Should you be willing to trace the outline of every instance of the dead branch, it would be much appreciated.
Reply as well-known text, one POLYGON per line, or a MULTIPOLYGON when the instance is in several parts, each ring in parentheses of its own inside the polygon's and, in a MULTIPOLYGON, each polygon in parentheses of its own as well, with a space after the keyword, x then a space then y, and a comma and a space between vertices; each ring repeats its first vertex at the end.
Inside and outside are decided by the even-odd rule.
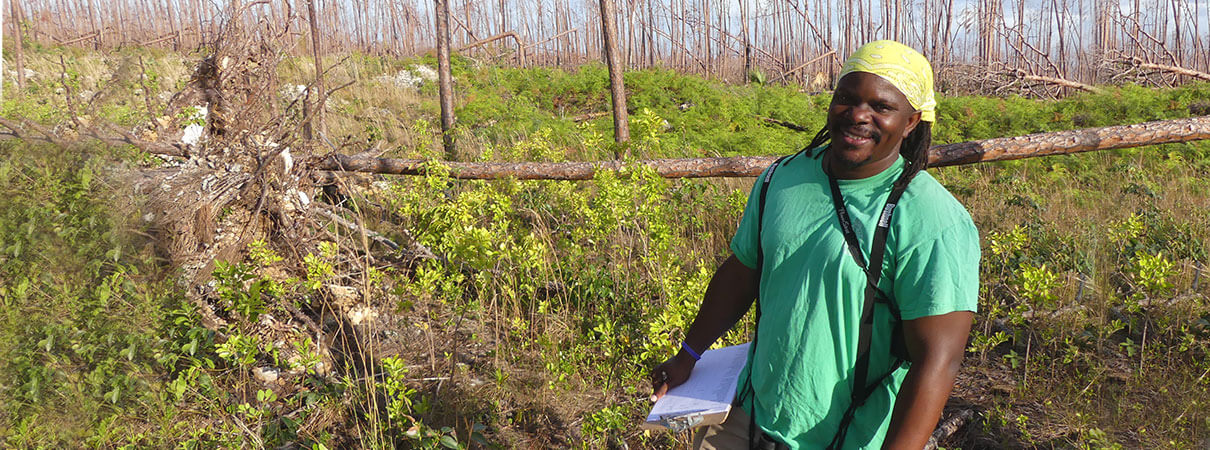
POLYGON ((1036 75, 1031 75, 1023 74, 1019 77, 1024 80, 1051 84, 1093 93, 1100 93, 1104 91, 1099 88, 1089 85, 1073 81, 1060 78, 1036 75))
POLYGON ((572 117, 571 120, 578 122, 581 122, 598 118, 610 115, 613 112, 609 111, 604 111, 602 112, 593 112, 587 113, 572 117))
POLYGON ((926 450, 933 450, 937 448, 939 443, 943 440, 954 434, 963 424, 974 416, 974 411, 967 409, 962 409, 948 419, 941 423, 930 437, 924 448, 926 450))
MULTIPOLYGON (((572 28, 559 33, 551 37, 545 39, 541 41, 529 44, 522 47, 522 51, 537 47, 548 42, 552 41, 572 33, 578 33, 579 30, 575 28, 572 28)), ((520 42, 518 39, 518 43, 520 42)))
MULTIPOLYGON (((1210 139, 1210 115, 1194 118, 1159 121, 1137 124, 1035 134, 1025 136, 998 138, 935 146, 930 151, 930 166, 936 167, 1115 149, 1210 139)), ((425 175, 438 165, 449 170, 450 177, 460 179, 491 179, 510 178, 538 180, 588 180, 601 170, 619 171, 631 164, 621 161, 566 162, 562 163, 517 162, 470 163, 361 157, 342 155, 330 155, 314 163, 312 167, 317 170, 342 171, 405 175, 425 175)), ((777 156, 743 156, 735 157, 664 159, 639 161, 632 164, 649 166, 665 178, 744 177, 756 176, 775 160, 777 156)))
POLYGON ((117 146, 130 145, 151 154, 182 157, 188 157, 189 153, 186 147, 182 143, 170 144, 163 142, 142 140, 127 132, 120 130, 114 130, 120 136, 116 136, 104 134, 92 127, 86 127, 81 130, 81 134, 101 141, 109 145, 117 146))
POLYGON ((8 128, 13 136, 19 139, 41 141, 51 143, 60 146, 66 145, 67 141, 56 134, 36 123, 25 119, 21 119, 21 124, 16 121, 0 117, 0 125, 8 128), (41 137, 30 134, 24 129, 28 127, 42 135, 41 137))
POLYGON ((835 55, 835 51, 831 50, 797 66, 787 71, 782 72, 779 78, 779 81, 784 81, 789 74, 795 73, 809 65, 817 62, 830 56, 835 55))
MULTIPOLYGON (((485 45, 495 41, 510 37, 513 38, 517 45, 521 48, 525 48, 525 45, 521 38, 513 31, 509 31, 485 39, 462 46, 455 51, 461 52, 473 48, 485 45)), ((568 31, 574 31, 573 29, 568 31)))
POLYGON ((146 42, 139 43, 140 46, 149 46, 172 39, 179 37, 179 32, 173 32, 146 42))
POLYGON ((817 131, 808 129, 800 125, 790 122, 782 120, 766 117, 757 117, 765 122, 787 128, 796 131, 804 132, 808 132, 817 131))
MULTIPOLYGON (((363 234, 372 241, 383 245, 395 251, 399 251, 401 246, 388 238, 374 231, 361 226, 341 216, 334 211, 337 208, 317 203, 316 207, 311 210, 341 226, 346 228, 356 233, 363 234)), ((418 258, 429 259, 439 259, 430 249, 412 239, 408 244, 408 251, 412 255, 418 258)), ((406 235, 407 239, 411 239, 410 235, 406 235)))
POLYGON ((1210 81, 1210 73, 1203 72, 1172 65, 1159 64, 1146 62, 1137 57, 1131 57, 1125 62, 1133 67, 1140 69, 1155 70, 1177 74, 1208 81, 1210 81))
MULTIPOLYGON (((66 46, 72 45, 81 42, 98 37, 101 33, 98 31, 92 31, 94 32, 87 33, 81 36, 64 41, 58 43, 59 45, 66 46)), ((52 35, 52 39, 57 40, 52 35)))
POLYGON ((1020 68, 1010 68, 1003 70, 1004 76, 1012 79, 1049 84, 1088 92, 1097 93, 1104 92, 1100 88, 1062 78, 1035 74, 1026 71, 1020 68))
MULTIPOLYGON (((116 135, 103 133, 91 127, 82 127, 79 131, 80 135, 92 138, 113 146, 131 145, 151 154, 184 157, 189 156, 186 148, 180 144, 172 144, 142 140, 126 132, 119 130, 115 131, 116 135)), ((49 143, 59 146, 67 146, 81 143, 81 139, 68 139, 54 132, 35 122, 25 119, 16 120, 0 118, 0 125, 8 129, 13 137, 29 141, 40 141, 49 143), (42 136, 30 134, 26 129, 31 129, 42 136)))

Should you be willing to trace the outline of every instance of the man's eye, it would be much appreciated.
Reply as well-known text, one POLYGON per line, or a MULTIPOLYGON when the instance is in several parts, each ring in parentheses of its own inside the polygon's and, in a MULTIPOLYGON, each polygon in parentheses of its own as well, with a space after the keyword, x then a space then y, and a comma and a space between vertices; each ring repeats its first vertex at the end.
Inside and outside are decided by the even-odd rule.
POLYGON ((889 105, 885 104, 877 104, 873 105, 873 107, 876 111, 881 112, 888 112, 893 110, 894 108, 889 105))

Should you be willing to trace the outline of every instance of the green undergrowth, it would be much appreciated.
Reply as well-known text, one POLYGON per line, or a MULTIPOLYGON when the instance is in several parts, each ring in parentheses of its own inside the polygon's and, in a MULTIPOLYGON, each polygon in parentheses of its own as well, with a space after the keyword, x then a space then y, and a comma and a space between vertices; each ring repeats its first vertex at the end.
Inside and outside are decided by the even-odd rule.
POLYGON ((1011 446, 1103 446, 1119 442, 1127 448, 1198 448, 1210 437, 1210 418, 1200 411, 1209 399, 1210 310, 1205 279, 1210 220, 1205 179, 1210 173, 1207 147, 1182 145, 1171 148, 1147 148, 1122 152, 1053 158, 1048 161, 932 170, 971 211, 983 238, 980 309, 969 347, 965 383, 958 384, 958 399, 977 402, 984 414, 981 436, 969 439, 976 446, 1010 441, 1011 446))
POLYGON ((165 436, 185 432, 173 425, 173 416, 183 413, 168 401, 163 376, 171 366, 175 350, 173 316, 186 310, 171 285, 162 282, 161 268, 112 206, 119 203, 103 175, 109 162, 119 155, 85 156, 77 149, 59 149, 46 146, 28 146, 12 141, 0 145, 0 288, 4 304, 0 328, 0 432, 6 447, 37 447, 110 446, 146 431, 165 436))
MULTIPOLYGON (((729 255, 728 244, 752 183, 749 179, 665 180, 638 164, 585 181, 457 181, 435 160, 425 177, 375 178, 371 188, 349 199, 366 224, 401 243, 413 238, 444 257, 404 269, 367 269, 362 282, 396 319, 373 336, 403 335, 402 344, 379 353, 363 376, 319 372, 311 343, 289 358, 254 332, 263 315, 289 316, 279 299, 315 296, 329 283, 354 283, 335 274, 338 252, 327 242, 305 258, 306 277, 273 278, 270 268, 285 253, 255 243, 243 259, 220 264, 215 280, 231 324, 220 339, 204 328, 128 221, 108 206, 118 202, 99 176, 102 167, 138 156, 61 151, 4 144, 0 172, 0 294, 6 305, 0 336, 0 433, 8 446, 121 445, 438 447, 679 447, 687 436, 637 431, 648 407, 646 371, 675 351, 716 265, 729 255), (269 390, 250 379, 252 369, 268 365, 302 372, 269 390)), ((1205 270, 1210 257, 1210 144, 1180 144, 929 170, 969 209, 982 235, 980 308, 953 403, 978 414, 946 447, 1204 448, 1210 435, 1210 308, 1205 270)), ((479 161, 560 161, 612 159, 616 153, 608 111, 607 72, 597 64, 574 69, 484 67, 455 57, 460 158, 479 161)), ((818 129, 828 96, 803 94, 794 85, 729 85, 660 69, 626 74, 631 113, 630 159, 791 153, 812 137, 763 121, 768 117, 818 129)), ((1210 85, 1191 84, 1174 89, 1112 88, 1050 102, 1018 98, 940 97, 935 144, 1204 114, 1210 85)), ((376 148, 389 156, 434 159, 442 157, 434 83, 402 88, 376 79, 431 62, 354 55, 330 72, 332 85, 356 82, 335 93, 328 107, 330 138, 346 152, 376 148)), ((5 96, 0 113, 56 123, 67 118, 52 78, 21 94, 5 96)), ((151 117, 135 83, 98 105, 99 117, 135 126, 151 117)), ((305 81, 309 64, 285 63, 282 78, 305 81)), ((180 76, 158 65, 160 89, 179 84, 180 76)), ((749 326, 744 323, 716 345, 742 342, 749 326)), ((81 89, 94 89, 91 72, 81 69, 81 89)))

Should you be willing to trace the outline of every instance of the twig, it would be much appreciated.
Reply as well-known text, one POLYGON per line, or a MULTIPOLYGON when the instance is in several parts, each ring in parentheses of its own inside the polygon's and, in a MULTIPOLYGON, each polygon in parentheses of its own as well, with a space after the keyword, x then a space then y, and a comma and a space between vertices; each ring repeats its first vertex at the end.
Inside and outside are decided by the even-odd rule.
POLYGON ((766 117, 762 117, 758 116, 758 118, 765 122, 784 127, 795 131, 804 132, 808 132, 812 131, 807 128, 797 124, 790 122, 782 120, 766 117))
POLYGON ((595 112, 587 113, 572 117, 571 120, 577 122, 581 122, 598 118, 606 116, 612 113, 609 111, 605 111, 603 112, 595 112))
POLYGON ((326 340, 325 334, 321 328, 308 316, 303 313, 290 302, 281 302, 284 306, 292 315, 292 316, 301 321, 314 333, 321 343, 326 340))
MULTIPOLYGON (((314 209, 316 213, 329 219, 341 226, 356 232, 363 233, 369 238, 398 252, 401 247, 393 241, 372 230, 367 229, 340 216, 331 210, 333 207, 321 204, 313 204, 318 208, 314 209)), ((413 241, 409 246, 409 250, 418 257, 428 259, 437 259, 431 250, 419 243, 413 241)))
POLYGON ((67 81, 67 71, 64 58, 61 54, 59 58, 61 71, 60 76, 60 81, 64 88, 65 96, 69 111, 71 122, 75 125, 77 130, 81 129, 82 127, 79 121, 78 113, 74 101, 74 93, 70 85, 67 81))
POLYGON ((154 126, 158 123, 155 119, 158 108, 153 108, 151 91, 150 90, 146 83, 146 69, 143 58, 140 54, 138 61, 140 69, 139 81, 143 91, 143 95, 146 109, 152 124, 154 126))
POLYGON ((254 447, 257 448, 263 448, 263 441, 259 434, 253 432, 241 419, 232 413, 229 417, 234 420, 237 425, 244 431, 255 444, 254 447))
POLYGON ((779 81, 784 81, 789 74, 794 73, 804 68, 809 65, 817 62, 822 59, 826 58, 835 54, 835 50, 831 50, 797 66, 789 70, 782 73, 779 78, 779 81))

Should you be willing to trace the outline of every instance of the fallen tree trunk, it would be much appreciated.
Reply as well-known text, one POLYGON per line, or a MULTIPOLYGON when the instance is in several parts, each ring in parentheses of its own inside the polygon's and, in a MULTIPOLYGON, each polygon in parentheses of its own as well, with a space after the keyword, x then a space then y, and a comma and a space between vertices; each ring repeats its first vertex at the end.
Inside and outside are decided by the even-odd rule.
MULTIPOLYGON (((1210 116, 1136 124, 1036 134, 1016 137, 999 138, 935 146, 930 151, 929 165, 935 167, 1134 147, 1210 139, 1210 116)), ((670 178, 723 177, 755 177, 773 162, 778 156, 742 156, 736 157, 661 159, 634 162, 604 161, 550 163, 538 162, 496 162, 492 163, 438 162, 448 169, 452 178, 465 179, 487 179, 510 178, 539 180, 584 180, 592 178, 598 170, 621 170, 630 164, 642 164, 653 168, 661 176, 670 178)), ((319 161, 313 168, 321 170, 407 175, 423 175, 433 167, 430 161, 331 155, 319 161)))
MULTIPOLYGON (((148 153, 167 156, 188 157, 190 153, 184 144, 142 140, 127 132, 118 130, 113 134, 106 134, 92 127, 83 127, 76 135, 96 139, 109 145, 119 146, 124 145, 132 145, 148 153)), ((48 142, 55 145, 64 146, 81 142, 79 138, 73 139, 68 138, 35 122, 23 118, 13 119, 0 118, 0 126, 7 128, 7 132, 0 131, 0 139, 9 137, 23 140, 48 142), (34 130, 38 135, 32 134, 29 130, 34 130)))
POLYGON ((1094 86, 1089 85, 1061 78, 1051 77, 1039 75, 1035 75, 1021 74, 1020 78, 1027 81, 1046 83, 1093 93, 1102 93, 1103 90, 1094 86))
POLYGON ((930 150, 929 167, 935 167, 1020 159, 1034 157, 1126 148, 1210 139, 1210 115, 1190 118, 1149 122, 1137 124, 1044 133, 935 146, 930 150))
POLYGON ((1138 58, 1132 58, 1128 60, 1128 64, 1141 69, 1157 70, 1191 77, 1207 81, 1210 81, 1210 73, 1202 72, 1177 66, 1151 63, 1144 62, 1138 58))
MULTIPOLYGON (((725 177, 741 177, 757 175, 777 157, 771 156, 745 156, 741 157, 666 159, 639 161, 632 163, 620 160, 551 163, 543 162, 499 162, 479 163, 442 161, 436 163, 448 169, 452 179, 487 179, 512 178, 532 180, 589 180, 599 171, 619 171, 634 163, 654 167, 659 175, 668 178, 725 177)), ((365 158, 336 154, 321 160, 315 168, 320 170, 343 171, 406 175, 424 175, 432 169, 434 163, 429 161, 380 158, 365 158)))

